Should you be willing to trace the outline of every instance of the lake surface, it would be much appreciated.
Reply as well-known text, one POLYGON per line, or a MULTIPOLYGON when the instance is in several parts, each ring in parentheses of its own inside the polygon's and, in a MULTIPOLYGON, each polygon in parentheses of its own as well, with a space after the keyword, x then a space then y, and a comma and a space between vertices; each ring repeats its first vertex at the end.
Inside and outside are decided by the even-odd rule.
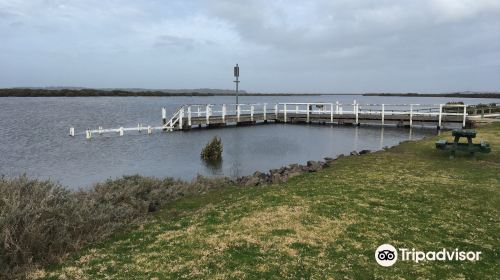
MULTIPOLYGON (((415 127, 411 130, 402 128, 365 126, 358 127, 272 124, 245 127, 193 130, 185 132, 162 133, 156 131, 151 135, 128 132, 122 137, 112 134, 95 137, 90 141, 81 135, 73 138, 68 136, 69 128, 73 126, 79 132, 100 126, 105 128, 132 127, 139 123, 155 126, 161 125, 161 107, 166 107, 169 117, 181 104, 234 103, 234 97, 79 97, 67 98, 55 97, 25 98, 5 97, 0 99, 0 174, 10 176, 25 174, 31 177, 56 180, 72 188, 86 188, 97 182, 126 175, 136 174, 159 177, 171 176, 191 180, 196 174, 235 176, 249 175, 255 171, 265 171, 293 163, 304 163, 308 160, 319 160, 325 157, 362 149, 378 150, 385 146, 391 146, 408 139, 419 139, 436 133, 435 129, 415 127), (220 166, 206 166, 200 158, 201 148, 214 136, 221 137, 224 147, 223 160, 220 166)), ((469 104, 499 102, 495 99, 376 97, 350 96, 301 96, 247 97, 242 96, 239 103, 312 102, 352 102, 355 98, 360 104, 373 103, 400 104, 418 103, 423 104, 437 104, 452 101, 463 101, 469 104)))

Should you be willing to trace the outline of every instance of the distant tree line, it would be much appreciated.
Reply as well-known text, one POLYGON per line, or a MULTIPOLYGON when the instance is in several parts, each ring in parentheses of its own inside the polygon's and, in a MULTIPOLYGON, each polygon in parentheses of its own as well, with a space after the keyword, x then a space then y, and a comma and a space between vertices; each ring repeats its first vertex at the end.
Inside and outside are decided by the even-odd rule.
POLYGON ((500 98, 500 92, 456 92, 454 93, 440 93, 436 94, 426 93, 366 93, 362 96, 387 96, 410 97, 446 97, 479 98, 500 98))
MULTIPOLYGON (((87 89, 44 89, 22 88, 4 88, 0 90, 0 97, 89 97, 112 96, 120 96, 124 97, 131 96, 155 96, 159 97, 166 96, 232 96, 236 93, 230 91, 212 92, 172 92, 156 90, 158 91, 139 91, 117 90, 87 89)), ((240 92, 240 95, 255 96, 280 96, 301 95, 299 94, 277 93, 270 94, 266 93, 252 93, 240 92)), ((320 95, 318 94, 309 94, 312 95, 320 95)))

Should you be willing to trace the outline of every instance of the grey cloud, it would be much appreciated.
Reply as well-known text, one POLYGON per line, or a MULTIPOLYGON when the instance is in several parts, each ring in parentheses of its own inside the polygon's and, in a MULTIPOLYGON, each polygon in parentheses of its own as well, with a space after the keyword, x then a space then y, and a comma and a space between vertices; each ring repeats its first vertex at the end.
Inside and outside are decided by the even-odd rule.
POLYGON ((7 38, 0 45, 0 65, 12 65, 8 72, 0 67, 0 86, 43 86, 40 81, 52 84, 85 86, 142 87, 170 88, 183 87, 208 87, 221 88, 232 87, 231 80, 224 76, 233 63, 239 62, 242 68, 242 87, 249 91, 304 91, 343 92, 390 90, 400 91, 494 90, 500 89, 500 4, 499 0, 425 0, 419 1, 383 0, 251 1, 229 0, 186 1, 78 0, 50 0, 8 1, 0 1, 0 37, 7 38), (82 72, 62 71, 69 58, 74 69, 93 69, 94 63, 106 70, 106 75, 93 75, 92 71, 82 72), (50 64, 49 70, 41 72, 36 60, 50 64), (141 75, 133 75, 127 69, 142 68, 141 75), (11 25, 15 22, 22 22, 23 33, 11 25), (168 80, 157 74, 159 69, 169 73, 168 80), (192 68, 199 72, 196 79, 191 79, 192 68))

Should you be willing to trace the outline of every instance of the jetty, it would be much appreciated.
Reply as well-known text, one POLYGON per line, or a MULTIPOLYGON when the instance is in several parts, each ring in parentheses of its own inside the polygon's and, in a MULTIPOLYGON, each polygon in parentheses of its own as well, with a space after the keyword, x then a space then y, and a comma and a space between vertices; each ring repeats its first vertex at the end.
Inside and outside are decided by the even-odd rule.
MULTIPOLYGON (((473 120, 479 118, 488 117, 487 113, 496 113, 500 108, 495 104, 493 112, 491 108, 487 109, 486 114, 484 108, 477 105, 455 104, 360 104, 355 101, 349 104, 337 102, 333 103, 287 103, 217 104, 188 104, 178 107, 174 113, 168 119, 166 108, 162 107, 162 125, 156 126, 138 124, 137 127, 105 129, 101 127, 93 130, 87 129, 84 133, 89 140, 93 134, 100 134, 112 132, 117 133, 121 136, 127 131, 144 131, 150 134, 155 130, 170 131, 183 131, 198 128, 208 128, 262 124, 269 123, 304 124, 369 125, 378 125, 382 126, 389 125, 401 127, 426 126, 436 126, 439 130, 445 125, 452 124, 459 125, 463 128, 470 127, 473 120)), ((70 127, 70 135, 75 137, 75 129, 70 127)))
POLYGON ((230 125, 250 125, 269 122, 297 124, 302 123, 357 125, 365 124, 406 126, 435 124, 440 129, 443 123, 458 123, 465 127, 467 123, 467 105, 458 104, 448 105, 443 104, 433 105, 409 104, 360 104, 355 102, 351 104, 337 103, 283 103, 269 104, 265 103, 249 104, 193 104, 181 106, 168 121, 166 117, 165 109, 163 109, 163 129, 171 131, 176 130, 188 130, 193 128, 210 127, 222 127, 230 125))

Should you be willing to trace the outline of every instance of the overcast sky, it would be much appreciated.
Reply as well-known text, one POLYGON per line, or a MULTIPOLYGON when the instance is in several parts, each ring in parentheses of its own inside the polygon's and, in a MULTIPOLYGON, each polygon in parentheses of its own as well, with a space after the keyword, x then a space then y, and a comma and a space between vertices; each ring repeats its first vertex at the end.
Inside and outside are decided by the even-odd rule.
POLYGON ((500 0, 318 0, 314 1, 292 0, 285 1, 189 0, 153 1, 149 0, 0 0, 0 87, 29 86, 135 87, 146 88, 233 88, 232 66, 239 62, 241 69, 241 89, 253 92, 437 92, 471 90, 485 91, 500 90, 500 0))

